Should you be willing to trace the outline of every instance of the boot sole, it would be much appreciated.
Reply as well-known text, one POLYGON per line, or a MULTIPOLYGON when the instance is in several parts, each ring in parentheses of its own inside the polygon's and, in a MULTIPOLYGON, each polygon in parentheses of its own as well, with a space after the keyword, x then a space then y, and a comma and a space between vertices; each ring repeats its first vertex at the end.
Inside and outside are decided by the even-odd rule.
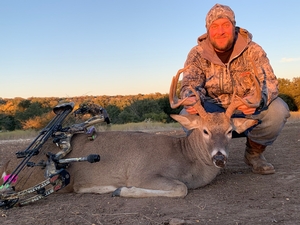
POLYGON ((263 170, 264 171, 259 170, 255 170, 253 167, 253 165, 249 162, 247 158, 244 158, 244 162, 250 167, 252 168, 252 172, 255 174, 268 175, 273 174, 275 173, 275 169, 263 170))
POLYGON ((252 167, 252 172, 255 174, 267 175, 274 174, 275 173, 275 169, 271 170, 258 171, 253 169, 252 167))

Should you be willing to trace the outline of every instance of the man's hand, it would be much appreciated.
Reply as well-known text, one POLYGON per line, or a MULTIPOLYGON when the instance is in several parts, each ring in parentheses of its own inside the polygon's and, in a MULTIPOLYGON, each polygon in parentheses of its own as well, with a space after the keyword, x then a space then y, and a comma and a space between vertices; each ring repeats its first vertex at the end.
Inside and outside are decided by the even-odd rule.
MULTIPOLYGON (((256 109, 257 108, 249 107, 248 106, 244 104, 240 106, 236 109, 242 112, 246 115, 251 115, 255 113, 256 109)), ((247 97, 243 98, 244 100, 250 102, 246 99, 248 98, 247 97)))
POLYGON ((237 108, 237 109, 241 111, 246 115, 250 115, 254 114, 254 113, 256 109, 257 108, 249 108, 249 107, 245 105, 242 105, 237 108))
MULTIPOLYGON (((192 106, 184 106, 184 107, 186 111, 187 112, 189 112, 187 113, 194 115, 192 114, 196 114, 198 113, 196 109, 192 106)), ((190 97, 186 100, 188 101, 196 103, 196 97, 194 96, 190 97)))

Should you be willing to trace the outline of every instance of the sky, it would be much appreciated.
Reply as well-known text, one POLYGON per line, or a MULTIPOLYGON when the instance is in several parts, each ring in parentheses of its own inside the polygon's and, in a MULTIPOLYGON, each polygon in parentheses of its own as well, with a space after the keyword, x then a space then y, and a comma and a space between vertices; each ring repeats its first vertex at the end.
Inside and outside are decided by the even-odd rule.
POLYGON ((69 0, 0 0, 0 98, 61 97, 116 95, 130 95, 160 93, 168 93, 171 79, 184 64, 188 53, 197 43, 197 38, 205 32, 205 17, 210 8, 217 3, 229 5, 235 13, 237 26, 247 29, 253 36, 253 41, 261 45, 266 52, 277 77, 289 79, 300 76, 300 21, 299 16, 300 0, 254 0, 250 1, 232 0, 207 1, 199 0, 69 0))

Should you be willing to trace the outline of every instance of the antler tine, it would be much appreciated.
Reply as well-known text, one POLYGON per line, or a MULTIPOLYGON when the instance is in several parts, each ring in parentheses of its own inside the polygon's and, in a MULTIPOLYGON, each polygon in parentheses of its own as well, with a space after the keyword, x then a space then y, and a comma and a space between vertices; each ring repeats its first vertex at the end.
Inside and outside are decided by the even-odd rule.
POLYGON ((236 95, 236 90, 235 90, 232 96, 233 101, 231 103, 226 110, 225 114, 230 118, 234 112, 236 108, 237 108, 243 104, 243 103, 240 97, 236 95))
POLYGON ((258 72, 253 60, 253 59, 251 60, 255 75, 252 75, 253 79, 254 79, 255 83, 256 92, 254 96, 253 103, 248 102, 250 103, 250 106, 255 107, 259 107, 261 102, 262 97, 260 84, 259 81, 258 76, 258 72))
POLYGON ((188 97, 187 97, 183 99, 178 99, 176 95, 176 91, 179 77, 181 73, 188 69, 190 65, 189 65, 184 68, 179 70, 176 75, 172 78, 172 82, 170 87, 169 98, 171 108, 175 109, 181 105, 188 105, 192 106, 197 110, 198 114, 204 117, 207 113, 203 107, 199 96, 195 90, 195 89, 190 86, 190 89, 196 97, 196 102, 188 100, 188 97))
POLYGON ((205 117, 207 114, 206 110, 204 108, 201 103, 201 100, 199 95, 196 91, 195 89, 190 86, 190 89, 196 97, 196 101, 197 102, 193 103, 193 107, 197 110, 198 113, 201 117, 205 117))
POLYGON ((253 66, 254 74, 251 73, 252 78, 254 82, 255 88, 255 93, 252 99, 243 99, 240 97, 236 95, 236 88, 232 96, 233 101, 232 102, 228 107, 226 111, 226 116, 227 114, 230 118, 233 113, 235 109, 244 104, 250 108, 256 108, 260 106, 261 98, 262 97, 261 93, 261 89, 258 78, 258 72, 253 60, 251 62, 253 66))
POLYGON ((171 108, 175 109, 181 105, 188 105, 192 104, 191 102, 187 100, 189 98, 187 97, 183 99, 178 99, 178 97, 176 95, 177 84, 181 73, 182 73, 189 68, 190 64, 182 69, 178 70, 178 71, 176 75, 177 76, 173 76, 172 81, 170 88, 169 95, 169 100, 171 108))

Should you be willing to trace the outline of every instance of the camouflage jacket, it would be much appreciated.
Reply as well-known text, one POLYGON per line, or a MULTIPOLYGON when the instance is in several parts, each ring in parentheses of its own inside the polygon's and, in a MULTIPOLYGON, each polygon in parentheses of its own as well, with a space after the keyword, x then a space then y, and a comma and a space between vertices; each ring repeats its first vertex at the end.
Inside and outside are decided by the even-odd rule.
POLYGON ((264 50, 259 45, 252 41, 252 36, 247 30, 237 27, 236 28, 237 38, 229 62, 225 64, 219 59, 207 38, 207 33, 198 38, 198 45, 192 48, 188 55, 185 66, 189 65, 188 69, 184 72, 181 84, 181 97, 185 97, 191 94, 190 86, 198 91, 203 101, 208 101, 222 106, 226 109, 230 103, 233 92, 236 87, 237 96, 244 97, 254 95, 255 89, 251 73, 254 73, 254 64, 258 72, 257 77, 259 79, 262 92, 262 107, 266 106, 274 99, 278 96, 278 82, 264 50))

